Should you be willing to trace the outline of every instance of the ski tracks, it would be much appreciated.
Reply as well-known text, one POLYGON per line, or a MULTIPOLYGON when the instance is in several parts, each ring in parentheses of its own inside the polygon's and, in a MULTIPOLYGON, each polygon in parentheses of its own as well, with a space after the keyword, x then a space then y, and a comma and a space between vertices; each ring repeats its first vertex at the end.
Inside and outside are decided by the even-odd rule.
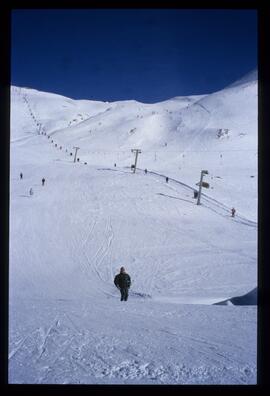
POLYGON ((85 238, 76 242, 77 248, 75 247, 76 251, 80 256, 79 260, 88 279, 92 281, 95 279, 94 283, 95 285, 98 278, 98 283, 102 282, 103 286, 97 286, 99 291, 104 291, 104 283, 107 284, 112 281, 113 274, 111 256, 111 246, 114 238, 114 234, 111 219, 112 218, 108 217, 103 228, 104 221, 100 218, 100 213, 93 218, 90 227, 85 226, 88 230, 85 238), (99 243, 101 244, 98 248, 94 247, 99 243), (92 254, 93 249, 95 249, 95 253, 92 254))
POLYGON ((24 383, 56 383, 66 375, 70 380, 73 376, 74 370, 78 370, 78 364, 86 373, 86 368, 80 363, 81 351, 85 345, 92 344, 92 337, 89 329, 79 329, 70 315, 64 311, 58 313, 52 322, 48 326, 42 326, 30 332, 9 355, 9 365, 12 372, 16 383, 20 377, 24 378, 24 383), (25 368, 29 376, 25 377, 25 368))
MULTIPOLYGON (((103 202, 100 198, 100 195, 93 195, 87 184, 83 188, 78 182, 75 186, 75 190, 81 190, 79 206, 84 207, 84 216, 78 217, 76 206, 72 207, 73 212, 69 214, 74 219, 73 231, 71 235, 69 248, 72 258, 70 261, 76 265, 78 269, 82 272, 85 279, 83 281, 87 294, 90 293, 104 293, 109 290, 109 285, 112 283, 113 273, 111 257, 112 253, 111 249, 114 238, 114 233, 111 215, 103 206, 103 202), (90 195, 92 197, 89 202, 90 195)), ((102 192, 98 193, 102 196, 102 192)))
POLYGON ((64 355, 74 339, 76 337, 80 334, 69 317, 65 313, 57 315, 48 327, 44 327, 42 326, 31 331, 29 333, 19 344, 16 348, 9 353, 9 369, 13 376, 17 378, 23 377, 25 383, 41 383, 46 382, 46 376, 53 368, 59 358, 64 355), (28 372, 28 377, 25 377, 25 372, 28 372))
MULTIPOLYGON (((178 354, 189 353, 191 357, 195 354, 197 358, 196 365, 181 364, 181 359, 178 363, 172 360, 164 361, 155 358, 151 351, 151 345, 145 348, 138 348, 133 342, 133 337, 123 340, 121 333, 115 334, 109 332, 101 333, 96 329, 88 328, 78 329, 70 315, 63 311, 55 316, 48 328, 41 327, 36 329, 20 342, 17 349, 21 349, 22 354, 17 363, 15 382, 19 383, 19 377, 24 378, 24 383, 53 384, 72 384, 81 383, 86 384, 111 383, 143 383, 164 384, 168 383, 177 384, 199 383, 221 383, 229 380, 234 383, 254 383, 255 368, 237 360, 237 351, 232 355, 223 352, 224 348, 218 342, 206 340, 202 338, 180 334, 172 328, 162 328, 158 331, 167 333, 171 337, 180 338, 182 348, 177 346, 177 342, 172 342, 170 348, 173 357, 178 354), (22 349, 22 345, 26 338, 31 339, 30 348, 22 349), (25 367, 29 376, 25 377, 25 367)), ((235 351, 235 345, 230 345, 229 339, 227 347, 235 351)), ((10 353, 10 361, 16 354, 15 350, 10 353)), ((148 334, 149 329, 140 329, 148 334)))
MULTIPOLYGON (((104 241, 96 252, 91 261, 99 278, 103 281, 104 281, 102 274, 102 265, 107 257, 108 257, 110 249, 114 235, 111 222, 111 218, 109 217, 108 216, 104 229, 104 241)), ((112 267, 111 260, 107 258, 107 267, 103 265, 103 269, 107 269, 110 275, 107 279, 108 281, 110 276, 111 278, 112 271, 112 267)), ((89 262, 89 257, 88 260, 89 262)))

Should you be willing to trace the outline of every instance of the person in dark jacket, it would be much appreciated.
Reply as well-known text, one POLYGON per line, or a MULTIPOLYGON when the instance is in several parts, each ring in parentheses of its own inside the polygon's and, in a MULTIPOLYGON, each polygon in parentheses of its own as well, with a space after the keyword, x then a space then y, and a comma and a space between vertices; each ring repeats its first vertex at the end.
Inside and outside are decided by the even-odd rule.
POLYGON ((43 178, 42 181, 42 186, 44 186, 45 182, 45 178, 43 178))
POLYGON ((123 267, 121 267, 120 272, 119 274, 115 276, 114 281, 115 286, 119 289, 120 289, 121 295, 121 301, 127 301, 128 297, 128 292, 131 284, 131 280, 129 275, 125 272, 125 268, 123 267))

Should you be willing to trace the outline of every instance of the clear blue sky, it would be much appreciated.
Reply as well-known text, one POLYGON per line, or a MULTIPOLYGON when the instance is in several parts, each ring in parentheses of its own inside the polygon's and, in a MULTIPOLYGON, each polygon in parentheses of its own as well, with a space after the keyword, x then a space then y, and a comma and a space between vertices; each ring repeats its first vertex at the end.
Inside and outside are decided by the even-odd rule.
POLYGON ((133 99, 147 103, 153 103, 177 96, 210 93, 223 88, 257 67, 257 10, 246 10, 197 9, 191 10, 175 9, 34 9, 20 9, 12 11, 12 38, 11 57, 12 61, 11 84, 60 94, 76 99, 87 99, 108 101, 133 99))

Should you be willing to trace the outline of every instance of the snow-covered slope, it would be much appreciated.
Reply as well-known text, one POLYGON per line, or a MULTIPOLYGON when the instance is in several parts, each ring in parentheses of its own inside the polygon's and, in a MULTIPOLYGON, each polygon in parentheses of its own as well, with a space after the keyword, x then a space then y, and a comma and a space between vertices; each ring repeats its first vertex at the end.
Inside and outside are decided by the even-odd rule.
POLYGON ((79 156, 82 161, 96 165, 111 165, 116 162, 120 166, 128 166, 133 162, 130 152, 130 148, 138 148, 142 150, 139 160, 138 166, 165 173, 170 177, 174 177, 195 186, 199 179, 201 169, 208 169, 211 183, 211 194, 230 206, 236 206, 239 212, 256 220, 257 216, 257 107, 257 81, 245 78, 244 83, 209 95, 186 97, 179 97, 156 104, 145 104, 134 101, 112 102, 76 101, 56 95, 39 92, 27 89, 13 87, 12 121, 14 125, 12 129, 12 141, 37 133, 42 124, 42 130, 52 137, 55 143, 64 147, 70 152, 74 146, 80 147, 79 156), (15 125, 19 122, 19 128, 15 125))
POLYGON ((257 82, 243 82, 209 95, 178 97, 157 104, 144 104, 132 100, 113 103, 71 99, 26 88, 12 87, 11 120, 10 220, 10 382, 27 383, 256 383, 256 306, 245 306, 245 297, 241 306, 214 305, 245 295, 257 286, 257 82), (118 291, 113 284, 113 278, 123 264, 133 279, 129 301, 120 304, 118 291), (205 180, 211 185, 208 190, 204 189, 200 205, 195 205, 194 192, 202 169, 208 170, 205 180), (131 173, 130 166, 134 161, 133 147, 141 149, 136 174, 131 173), (233 205, 236 209, 236 218, 230 218, 230 209, 233 205), (77 161, 73 162, 75 146, 79 147, 77 161), (28 195, 32 186, 35 195, 28 195), (21 171, 24 179, 18 179, 21 171), (40 184, 45 176, 45 185, 40 184))

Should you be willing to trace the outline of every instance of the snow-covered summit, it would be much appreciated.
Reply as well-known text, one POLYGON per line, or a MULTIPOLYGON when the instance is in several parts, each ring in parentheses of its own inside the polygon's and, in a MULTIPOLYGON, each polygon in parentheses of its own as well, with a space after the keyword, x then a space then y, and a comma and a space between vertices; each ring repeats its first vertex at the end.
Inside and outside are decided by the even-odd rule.
MULTIPOLYGON (((145 149, 162 150, 164 144, 181 152, 187 149, 199 150, 203 148, 220 150, 230 148, 239 149, 244 147, 248 149, 256 147, 257 131, 257 96, 256 71, 253 71, 227 88, 209 95, 198 95, 186 97, 177 97, 156 104, 144 104, 134 100, 111 102, 106 102, 82 100, 74 100, 58 95, 41 92, 24 88, 12 87, 13 111, 18 104, 21 108, 21 98, 26 97, 33 113, 37 114, 37 120, 47 132, 55 135, 72 137, 73 143, 78 139, 84 138, 84 148, 99 149, 102 145, 104 149, 122 150, 134 145, 139 145, 145 149), (220 144, 216 139, 219 129, 229 129, 228 138, 220 144), (247 82, 255 82, 247 87, 247 82), (200 134, 201 139, 193 139, 200 134)), ((12 128, 12 136, 18 132, 18 128, 12 128)), ((22 134, 25 128, 20 128, 22 134)), ((27 111, 24 115, 27 119, 27 111)), ((16 123, 16 117, 12 119, 16 123)), ((21 117, 19 121, 24 122, 21 117)))

